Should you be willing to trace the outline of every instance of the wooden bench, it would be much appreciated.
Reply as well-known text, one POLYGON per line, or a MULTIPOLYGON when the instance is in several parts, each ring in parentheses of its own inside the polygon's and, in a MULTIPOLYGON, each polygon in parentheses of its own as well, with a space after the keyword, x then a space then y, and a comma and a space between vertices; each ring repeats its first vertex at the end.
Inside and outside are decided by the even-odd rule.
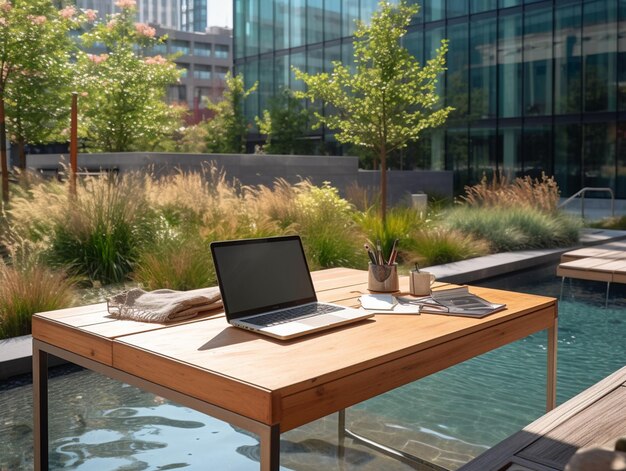
POLYGON ((561 262, 557 268, 557 276, 562 277, 561 296, 562 297, 565 278, 572 278, 586 280, 606 282, 607 284, 605 303, 605 307, 608 306, 609 291, 611 283, 626 283, 626 242, 620 241, 594 247, 584 248, 565 253, 561 257, 561 262))
POLYGON ((619 370, 538 419, 523 429, 463 466, 459 471, 493 471, 500 470, 561 471, 577 450, 584 447, 607 447, 613 449, 616 439, 626 435, 626 366, 619 370))

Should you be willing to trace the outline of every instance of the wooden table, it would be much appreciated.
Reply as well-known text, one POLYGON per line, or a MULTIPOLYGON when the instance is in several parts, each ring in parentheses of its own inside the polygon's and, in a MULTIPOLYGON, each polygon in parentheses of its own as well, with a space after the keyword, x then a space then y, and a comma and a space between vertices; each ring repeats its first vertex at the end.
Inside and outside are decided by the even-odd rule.
MULTIPOLYGON (((544 329, 548 331, 547 411, 555 406, 556 382, 557 304, 553 298, 482 288, 470 288, 473 292, 497 303, 507 303, 508 309, 480 319, 439 315, 379 315, 359 323, 289 341, 280 341, 229 326, 220 310, 208 317, 171 325, 158 325, 108 318, 105 303, 37 314, 33 318, 33 365, 35 469, 48 469, 47 361, 50 354, 147 390, 255 433, 260 437, 261 470, 277 470, 279 466, 279 446, 280 434, 441 370, 544 329)), ((367 271, 338 268, 312 273, 319 299, 356 307, 360 295, 367 292, 367 271)), ((401 277, 400 290, 408 290, 408 278, 401 277)))
POLYGON ((613 449, 616 440, 626 435, 626 366, 556 408, 462 467, 459 471, 494 471, 508 469, 519 471, 562 471, 572 456, 581 447, 603 447, 613 449))

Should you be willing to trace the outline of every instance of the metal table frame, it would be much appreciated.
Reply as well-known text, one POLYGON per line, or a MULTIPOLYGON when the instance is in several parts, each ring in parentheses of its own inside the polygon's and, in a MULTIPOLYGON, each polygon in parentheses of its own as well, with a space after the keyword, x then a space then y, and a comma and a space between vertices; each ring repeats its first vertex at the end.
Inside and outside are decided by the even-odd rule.
POLYGON ((270 426, 206 402, 188 396, 171 389, 137 377, 114 368, 37 340, 33 339, 33 367, 34 437, 34 470, 49 470, 48 455, 48 356, 53 355, 118 381, 123 382, 168 399, 256 434, 259 438, 260 444, 260 471, 274 471, 279 469, 280 449, 280 424, 270 426))
MULTIPOLYGON (((191 397, 174 390, 146 380, 33 338, 33 385, 34 415, 34 467, 36 471, 48 469, 48 356, 53 355, 90 370, 158 395, 256 434, 260 442, 260 471, 275 471, 279 469, 280 457, 280 424, 268 425, 206 402, 191 397)), ((345 450, 345 439, 349 438, 412 466, 423 464, 422 459, 362 436, 346 428, 345 417, 345 410, 339 410, 338 415, 338 453, 341 458, 345 450)), ((553 326, 546 329, 548 334, 546 400, 546 411, 550 411, 556 407, 556 384, 557 318, 553 326)))

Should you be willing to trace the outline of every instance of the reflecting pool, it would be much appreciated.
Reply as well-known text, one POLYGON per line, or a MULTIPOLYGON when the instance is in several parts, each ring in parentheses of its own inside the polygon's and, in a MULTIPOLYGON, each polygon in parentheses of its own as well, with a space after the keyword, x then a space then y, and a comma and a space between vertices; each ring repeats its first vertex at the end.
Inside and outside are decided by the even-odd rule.
MULTIPOLYGON (((256 437, 224 423, 135 388, 74 367, 63 367, 50 379, 50 415, 51 465, 52 469, 95 470, 167 470, 176 469, 239 470, 258 469, 258 441, 256 437)), ((547 339, 544 331, 351 408, 346 415, 350 426, 356 432, 401 448, 448 469, 456 468, 518 430, 545 412, 547 339)), ((563 402, 626 364, 626 287, 613 285, 608 309, 604 309, 605 283, 573 281, 565 285, 564 296, 559 305, 558 375, 557 402, 563 402)), ((29 379, 19 378, 0 387, 0 470, 32 469, 32 393, 29 379)), ((339 469, 336 447, 336 418, 330 417, 283 435, 281 439, 281 463, 285 469, 326 470, 339 469)), ((553 266, 479 284, 510 290, 559 297, 561 284, 553 266)), ((349 447, 342 470, 402 470, 411 468, 348 441, 349 447)))

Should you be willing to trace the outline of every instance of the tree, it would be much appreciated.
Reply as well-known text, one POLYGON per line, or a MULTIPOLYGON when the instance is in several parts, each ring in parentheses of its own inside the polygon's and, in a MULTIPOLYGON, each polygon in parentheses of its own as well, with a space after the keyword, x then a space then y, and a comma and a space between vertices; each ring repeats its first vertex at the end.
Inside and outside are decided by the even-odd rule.
POLYGON ((122 9, 120 13, 109 16, 108 21, 100 23, 82 35, 81 40, 85 48, 105 47, 106 52, 98 54, 81 51, 77 58, 77 90, 80 94, 79 107, 79 131, 90 149, 108 152, 115 152, 150 149, 157 145, 159 141, 181 126, 182 111, 179 107, 168 105, 165 101, 168 86, 177 82, 181 74, 172 60, 158 55, 149 55, 153 47, 162 42, 166 38, 157 38, 155 29, 143 23, 135 23, 136 9, 136 0, 118 0, 115 5, 122 9))
POLYGON ((25 167, 24 146, 26 142, 44 142, 60 130, 69 111, 70 95, 66 87, 69 80, 70 52, 72 45, 68 32, 71 27, 77 25, 77 10, 71 6, 58 11, 49 0, 0 0, 0 159, 2 163, 2 193, 4 202, 8 202, 8 170, 6 160, 6 135, 8 130, 11 141, 17 144, 20 150, 20 167, 25 167))
POLYGON ((301 101, 294 97, 292 90, 284 89, 281 93, 273 97, 270 101, 268 110, 264 110, 262 118, 256 118, 256 122, 260 132, 267 136, 264 151, 271 154, 306 154, 310 152, 311 144, 309 140, 303 138, 307 130, 309 119, 309 113, 302 105, 301 101))
POLYGON ((240 153, 245 152, 245 145, 249 124, 243 109, 245 99, 257 89, 258 83, 257 81, 246 91, 242 74, 233 77, 229 72, 225 77, 226 87, 222 100, 216 103, 206 102, 207 108, 214 113, 214 117, 206 122, 207 135, 206 140, 208 153, 240 153))
POLYGON ((390 152, 405 147, 409 141, 416 140, 423 130, 443 124, 452 108, 438 108, 439 97, 436 92, 437 77, 445 70, 445 55, 447 51, 447 41, 443 41, 435 56, 422 67, 400 43, 412 18, 418 11, 418 5, 407 5, 406 0, 402 1, 396 6, 381 1, 379 11, 374 14, 370 27, 359 22, 355 36, 354 46, 355 72, 338 61, 333 63, 333 72, 310 75, 294 67, 296 78, 303 80, 307 87, 306 92, 298 92, 295 96, 321 100, 328 109, 331 105, 335 110, 325 116, 316 111, 317 127, 323 124, 332 129, 337 129, 336 139, 342 143, 349 143, 374 150, 380 163, 381 217, 384 222, 386 217, 387 191, 386 160, 390 152))

